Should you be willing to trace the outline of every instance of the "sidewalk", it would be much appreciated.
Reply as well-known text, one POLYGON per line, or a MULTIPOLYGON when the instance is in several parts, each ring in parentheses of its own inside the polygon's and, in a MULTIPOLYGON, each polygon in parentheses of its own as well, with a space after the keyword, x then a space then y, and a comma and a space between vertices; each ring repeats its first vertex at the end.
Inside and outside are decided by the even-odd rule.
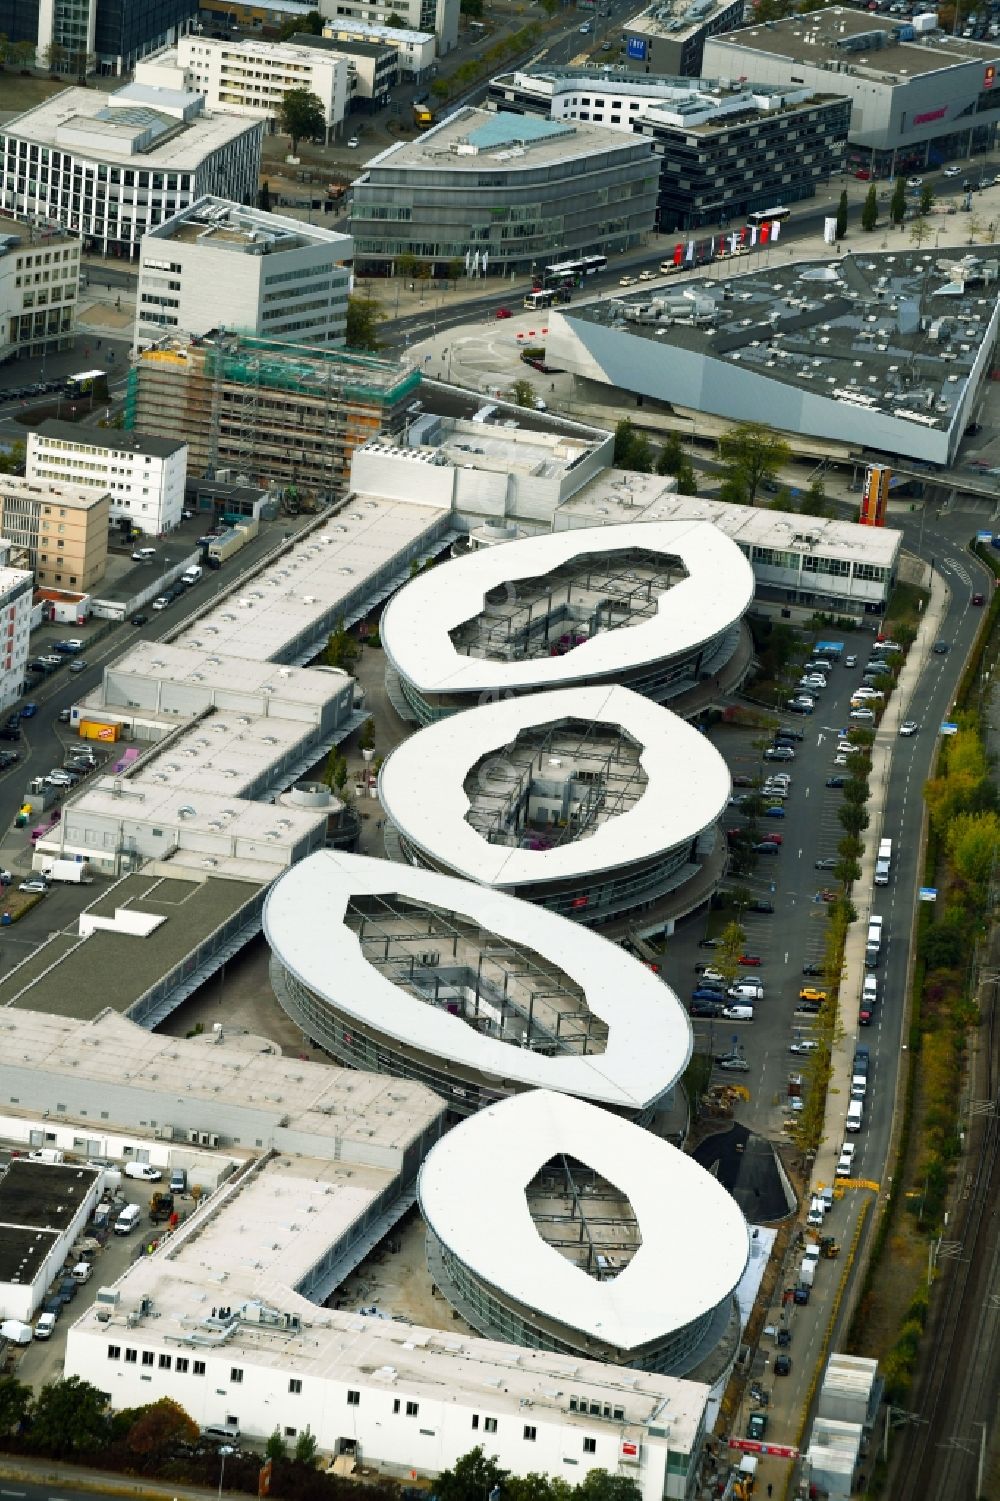
POLYGON ((130 1498, 150 1498, 155 1501, 205 1501, 216 1494, 215 1487, 201 1488, 85 1468, 54 1460, 17 1455, 0 1455, 0 1480, 20 1482, 33 1485, 50 1485, 130 1498))

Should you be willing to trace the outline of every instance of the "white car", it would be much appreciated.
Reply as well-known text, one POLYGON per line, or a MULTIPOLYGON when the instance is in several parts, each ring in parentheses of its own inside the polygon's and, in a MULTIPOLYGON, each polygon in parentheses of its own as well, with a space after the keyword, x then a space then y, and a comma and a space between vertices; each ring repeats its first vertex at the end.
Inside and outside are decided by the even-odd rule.
POLYGON ((815 1050, 819 1046, 816 1041, 809 1039, 803 1039, 791 1042, 788 1048, 790 1052, 798 1055, 807 1054, 815 1050))
POLYGON ((164 595, 154 600, 151 608, 155 611, 161 611, 169 607, 170 602, 164 595))
POLYGON ((904 722, 900 725, 899 732, 899 736, 908 737, 914 735, 917 731, 919 726, 916 721, 909 720, 904 722))
POLYGON ((348 140, 347 145, 349 149, 357 149, 360 145, 360 140, 355 134, 348 140))
POLYGON ((162 1175, 160 1170, 147 1163, 131 1161, 125 1164, 124 1171, 127 1177, 149 1182, 161 1181, 162 1175))
POLYGON ((947 178, 954 178, 961 175, 961 168, 953 165, 944 169, 943 176, 947 178))
POLYGON ((646 269, 641 271, 638 278, 640 282, 646 282, 656 279, 657 273, 650 269, 646 269))
POLYGON ((749 1072, 750 1065, 747 1059, 740 1055, 732 1054, 716 1059, 717 1065, 721 1069, 729 1071, 749 1072))
POLYGON ((837 1177, 846 1178, 851 1176, 853 1169, 853 1164, 856 1148, 853 1143, 844 1143, 841 1152, 835 1171, 837 1177))
POLYGON ((630 275, 623 275, 619 281, 619 286, 627 287, 635 285, 637 278, 630 275))
POLYGON ((874 723, 875 716, 871 709, 859 708, 851 710, 848 717, 851 721, 868 724, 874 723))
POLYGON ((37 894, 45 894, 49 889, 47 881, 41 878, 32 877, 27 879, 19 884, 18 888, 21 892, 37 894))
POLYGON ((911 176, 911 177, 907 179, 906 187, 913 189, 917 189, 923 187, 923 179, 919 176, 911 176))

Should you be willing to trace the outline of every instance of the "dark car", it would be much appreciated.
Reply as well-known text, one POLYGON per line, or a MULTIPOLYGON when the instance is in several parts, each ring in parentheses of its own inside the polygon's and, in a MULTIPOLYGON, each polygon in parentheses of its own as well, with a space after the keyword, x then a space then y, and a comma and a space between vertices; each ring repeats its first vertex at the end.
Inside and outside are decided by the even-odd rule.
POLYGON ((720 941, 718 938, 708 937, 699 940, 698 948, 714 948, 719 946, 720 941))
POLYGON ((792 727, 780 727, 775 733, 775 740, 782 739, 788 739, 793 741, 802 742, 805 738, 804 733, 792 727))
POLYGON ((29 718, 35 716, 38 711, 38 705, 33 702, 27 702, 22 706, 21 713, 21 718, 29 718))
POLYGON ((823 965, 818 963, 807 963, 802 966, 802 974, 806 976, 821 977, 825 977, 825 970, 823 965))
POLYGON ((843 788, 846 783, 846 777, 839 775, 835 775, 827 778, 825 784, 826 788, 843 788))
POLYGON ((752 788, 754 785, 754 778, 746 774, 738 774, 732 778, 732 783, 734 787, 747 788, 752 788))
POLYGON ((764 915, 769 915, 775 912, 774 904, 770 900, 764 899, 758 899, 751 903, 748 909, 749 912, 764 915))
POLYGON ((828 856, 830 857, 824 857, 816 861, 814 868, 818 870, 832 870, 836 868, 839 862, 838 857, 828 856))
POLYGON ((949 649, 949 643, 943 640, 939 640, 935 644, 933 648, 934 653, 942 655, 948 653, 949 649))
POLYGON ((764 840, 752 846, 754 854, 779 855, 781 846, 772 841, 764 840))
POLYGON ((705 999, 697 1000, 692 999, 689 1005, 689 1012, 692 1017, 713 1017, 720 1016, 724 1009, 724 1002, 705 999))
POLYGON ((751 1414, 747 1423, 746 1433, 748 1438, 759 1441, 764 1439, 768 1424, 768 1416, 764 1413, 757 1412, 751 1414))
POLYGON ((873 1013, 868 1005, 862 1005, 859 1011, 858 1021, 860 1026, 867 1026, 871 1025, 873 1018, 873 1013))
POLYGON ((700 986, 692 992, 691 998, 692 1002, 699 1001, 707 1001, 716 1002, 724 998, 724 992, 716 989, 710 986, 700 986))
POLYGON ((802 1000, 800 999, 795 1009, 804 1014, 816 1015, 821 1011, 823 1003, 815 1000, 802 1000))
POLYGON ((971 604, 975 606, 981 606, 985 604, 985 593, 977 592, 971 596, 971 604))
POLYGON ((138 627, 147 624, 150 617, 147 613, 140 612, 131 617, 130 623, 134 626, 138 627))
POLYGON ((787 1348, 791 1342, 791 1330, 787 1328, 779 1328, 776 1333, 776 1343, 779 1348, 787 1348))
POLYGON ((78 1284, 74 1281, 72 1277, 61 1279, 57 1291, 56 1296, 67 1301, 72 1301, 78 1293, 78 1284))
POLYGON ((791 712, 803 715, 811 715, 813 712, 813 706, 791 699, 786 701, 786 707, 791 712))
MULTIPOLYGON (((776 1375, 786 1376, 790 1374, 792 1364, 790 1356, 786 1354, 781 1354, 775 1358, 774 1369, 776 1375)), ((805 1288, 806 1297, 801 1301, 808 1302, 808 1297, 809 1289, 805 1288)), ((796 1289, 796 1302, 799 1301, 797 1294, 800 1289, 796 1289)))

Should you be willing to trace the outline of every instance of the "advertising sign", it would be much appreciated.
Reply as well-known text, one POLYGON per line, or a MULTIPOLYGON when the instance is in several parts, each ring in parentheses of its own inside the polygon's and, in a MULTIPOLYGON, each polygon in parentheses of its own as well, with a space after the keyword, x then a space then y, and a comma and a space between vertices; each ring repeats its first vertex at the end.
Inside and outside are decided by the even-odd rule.
POLYGON ((983 89, 991 89, 994 85, 996 77, 996 65, 990 64, 984 68, 983 89))
POLYGON ((880 527, 885 525, 886 504, 888 498, 891 472, 888 468, 872 466, 867 468, 862 494, 859 518, 859 524, 880 527))
POLYGON ((627 40, 627 57, 632 60, 645 61, 646 57, 646 42, 645 38, 629 36, 627 40))
POLYGON ((837 222, 836 217, 828 217, 824 219, 824 244, 833 245, 836 241, 836 232, 837 222))
POLYGON ((730 1437, 728 1441, 728 1448, 742 1452, 793 1460, 799 1457, 799 1449, 793 1446, 773 1444, 739 1437, 730 1437))

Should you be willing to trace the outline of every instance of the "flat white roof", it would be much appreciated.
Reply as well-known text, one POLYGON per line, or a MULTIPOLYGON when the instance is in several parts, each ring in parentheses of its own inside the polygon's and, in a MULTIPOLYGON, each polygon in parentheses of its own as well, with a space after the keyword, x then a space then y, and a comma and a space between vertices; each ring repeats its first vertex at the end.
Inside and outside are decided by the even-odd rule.
POLYGON ((645 860, 695 837, 719 818, 730 793, 730 776, 723 758, 703 736, 671 712, 627 689, 616 686, 569 688, 477 706, 430 725, 398 746, 387 759, 379 776, 379 796, 387 816, 413 844, 469 879, 503 887, 576 878, 645 860), (627 812, 609 818, 586 838, 541 851, 488 843, 465 819, 471 803, 463 784, 472 767, 515 741, 521 732, 567 718, 622 731, 640 746, 639 763, 648 780, 641 797, 627 812))
POLYGON ((758 546, 892 568, 901 549, 902 533, 890 527, 870 527, 840 519, 816 517, 677 494, 669 481, 657 476, 610 470, 602 473, 559 507, 553 522, 556 527, 614 525, 616 535, 621 525, 637 520, 644 524, 666 521, 705 522, 724 533, 740 548, 758 546))
POLYGON ((210 648, 216 654, 265 661, 279 660, 285 648, 319 625, 332 608, 390 569, 394 558, 426 534, 430 535, 446 513, 441 508, 355 495, 327 524, 311 532, 268 567, 174 638, 176 647, 210 648))
POLYGON ((640 1109, 658 1099, 680 1076, 693 1048, 689 1018, 671 989, 643 965, 611 943, 561 916, 474 883, 405 865, 324 850, 294 865, 269 892, 264 911, 264 932, 275 956, 310 990, 384 1035, 501 1080, 573 1094, 609 1105, 640 1109), (344 921, 349 900, 392 893, 458 914, 479 929, 484 946, 495 936, 535 951, 583 989, 589 1010, 609 1026, 603 1054, 545 1056, 477 1032, 444 1008, 419 1002, 366 960, 358 936, 344 921))
MULTIPOLYGON (((100 91, 81 87, 66 87, 39 104, 7 121, 3 131, 12 137, 57 147, 63 127, 93 135, 86 145, 76 138, 66 143, 64 149, 77 156, 117 162, 130 167, 154 167, 191 170, 241 135, 262 130, 259 122, 222 113, 202 113, 185 122, 176 121, 177 127, 165 139, 153 140, 148 150, 132 152, 122 138, 130 128, 124 112, 116 121, 113 97, 100 91), (106 138, 98 148, 93 141, 101 133, 106 138)), ((152 101, 158 91, 146 90, 148 108, 156 108, 152 101)))
MULTIPOLYGON (((106 691, 122 676, 135 677, 151 682, 183 684, 207 698, 215 691, 232 693, 265 694, 269 713, 280 718, 282 704, 318 709, 338 696, 351 679, 345 672, 320 665, 303 668, 218 653, 206 648, 198 649, 157 640, 146 640, 135 643, 109 666, 103 693, 93 701, 114 708, 117 700, 106 691)), ((313 721, 298 719, 299 731, 313 721)))
POLYGON ((398 672, 422 691, 472 693, 503 686, 517 689, 558 687, 580 679, 605 677, 685 653, 715 638, 743 615, 753 598, 754 576, 749 563, 731 539, 706 521, 679 519, 557 532, 479 549, 436 570, 417 576, 394 597, 383 614, 380 631, 384 649, 398 672), (655 618, 626 628, 602 631, 564 655, 503 662, 459 653, 448 633, 484 609, 487 594, 507 583, 515 590, 518 579, 541 577, 585 554, 640 550, 680 557, 689 576, 659 595, 655 618))
POLYGON ((540 1090, 480 1111, 442 1139, 424 1160, 419 1179, 420 1207, 432 1231, 476 1277, 513 1299, 593 1338, 630 1350, 661 1338, 717 1307, 738 1286, 749 1257, 749 1229, 735 1200, 696 1161, 651 1132, 638 1131, 631 1122, 582 1101, 540 1090), (642 1243, 626 1267, 611 1280, 597 1281, 541 1240, 529 1211, 525 1190, 538 1171, 559 1153, 568 1153, 614 1185, 631 1202, 642 1243), (500 1164, 496 1172, 483 1169, 490 1163, 500 1164))
MULTIPOLYGON (((329 810, 310 811, 247 800, 236 791, 228 797, 212 791, 155 784, 144 770, 125 780, 102 775, 69 805, 76 820, 89 810, 98 816, 124 822, 149 823, 164 822, 169 828, 178 825, 210 835, 230 834, 234 850, 238 841, 261 840, 261 857, 268 859, 267 842, 273 841, 278 850, 309 835, 319 823, 325 823, 329 810)), ((51 837, 58 838, 58 824, 51 837)), ((274 858, 281 861, 282 855, 276 852, 274 858)))

